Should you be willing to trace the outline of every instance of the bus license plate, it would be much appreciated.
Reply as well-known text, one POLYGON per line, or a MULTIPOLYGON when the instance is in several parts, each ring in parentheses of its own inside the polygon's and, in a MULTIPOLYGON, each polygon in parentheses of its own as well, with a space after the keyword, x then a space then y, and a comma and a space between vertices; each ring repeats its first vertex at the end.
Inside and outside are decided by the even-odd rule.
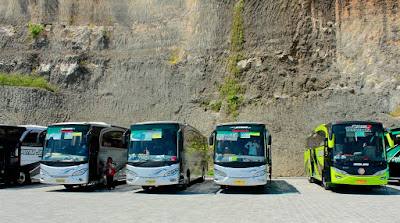
POLYGON ((56 182, 59 183, 65 183, 65 179, 56 179, 56 182))
POLYGON ((146 183, 149 184, 153 184, 157 181, 153 180, 146 180, 146 183))
POLYGON ((366 184, 367 183, 366 180, 357 180, 356 183, 359 184, 366 184))
POLYGON ((241 185, 246 183, 244 182, 246 181, 234 181, 234 184, 241 184, 241 185))

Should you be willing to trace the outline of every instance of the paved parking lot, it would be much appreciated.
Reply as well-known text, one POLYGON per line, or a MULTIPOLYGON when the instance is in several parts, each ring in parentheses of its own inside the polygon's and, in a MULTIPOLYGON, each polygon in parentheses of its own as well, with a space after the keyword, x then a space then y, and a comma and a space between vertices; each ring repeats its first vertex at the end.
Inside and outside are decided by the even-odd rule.
POLYGON ((0 215, 3 222, 139 222, 374 222, 399 222, 398 212, 400 208, 400 185, 392 184, 382 188, 367 189, 355 187, 345 187, 339 188, 334 191, 327 191, 317 184, 309 184, 305 178, 279 178, 274 180, 263 190, 253 190, 253 188, 233 188, 229 190, 223 190, 210 179, 202 183, 195 183, 183 191, 172 188, 158 188, 149 192, 143 191, 140 187, 121 184, 113 191, 95 188, 74 189, 70 191, 65 190, 63 186, 59 186, 36 184, 19 187, 9 187, 0 189, 0 215))

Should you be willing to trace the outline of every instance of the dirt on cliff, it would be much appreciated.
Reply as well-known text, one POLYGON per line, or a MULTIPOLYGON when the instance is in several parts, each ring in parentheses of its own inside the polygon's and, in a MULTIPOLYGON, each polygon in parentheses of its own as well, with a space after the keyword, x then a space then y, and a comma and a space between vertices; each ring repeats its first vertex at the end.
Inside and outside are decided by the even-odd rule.
POLYGON ((274 176, 295 176, 304 174, 303 161, 303 149, 306 136, 318 125, 336 120, 369 120, 382 122, 387 127, 400 124, 399 118, 393 115, 400 107, 400 79, 399 70, 400 38, 399 1, 392 0, 380 1, 376 0, 362 1, 337 0, 333 1, 300 0, 296 1, 186 0, 155 1, 96 0, 47 0, 27 1, 2 0, 0 4, 0 72, 42 75, 61 89, 55 93, 35 89, 0 86, 0 122, 8 124, 39 124, 44 125, 64 121, 102 121, 124 126, 140 121, 163 120, 176 120, 186 122, 196 127, 206 135, 210 134, 216 123, 234 120, 264 122, 273 134, 273 156, 274 176), (29 23, 36 24, 44 28, 36 38, 30 38, 29 23))

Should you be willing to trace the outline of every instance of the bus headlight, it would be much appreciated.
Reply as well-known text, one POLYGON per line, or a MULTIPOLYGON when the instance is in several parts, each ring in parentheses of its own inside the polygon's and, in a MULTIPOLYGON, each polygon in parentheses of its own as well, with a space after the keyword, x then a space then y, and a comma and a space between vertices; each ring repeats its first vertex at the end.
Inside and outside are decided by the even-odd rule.
POLYGON ((349 174, 345 171, 334 167, 332 167, 333 170, 338 173, 343 175, 347 175, 349 174))
POLYGON ((126 169, 126 174, 128 175, 132 175, 130 176, 136 177, 137 175, 138 174, 133 171, 128 169, 126 169))
POLYGON ((84 169, 81 169, 77 171, 76 171, 71 175, 74 176, 79 176, 84 174, 88 169, 86 168, 82 168, 84 169))
POLYGON ((266 173, 266 169, 259 171, 253 175, 253 177, 257 177, 264 176, 266 173))
POLYGON ((379 176, 385 174, 387 171, 387 169, 386 169, 379 171, 372 175, 375 176, 379 176))
POLYGON ((177 169, 179 168, 175 168, 175 169, 169 171, 164 174, 165 177, 170 176, 176 175, 179 170, 177 169))
POLYGON ((227 175, 223 172, 217 169, 214 169, 214 175, 216 175, 226 177, 227 175))
POLYGON ((46 171, 42 169, 40 169, 40 174, 43 175, 48 175, 50 174, 46 171))

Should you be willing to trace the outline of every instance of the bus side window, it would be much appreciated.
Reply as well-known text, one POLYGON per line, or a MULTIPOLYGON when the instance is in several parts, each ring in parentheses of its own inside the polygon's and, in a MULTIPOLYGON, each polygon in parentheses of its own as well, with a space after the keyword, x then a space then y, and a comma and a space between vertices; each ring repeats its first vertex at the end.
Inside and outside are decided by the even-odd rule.
POLYGON ((28 133, 24 138, 22 142, 22 146, 30 146, 39 147, 43 145, 37 143, 37 139, 38 133, 28 133))
POLYGON ((122 140, 123 132, 119 131, 111 131, 113 132, 108 132, 103 135, 102 144, 102 146, 117 148, 127 148, 125 147, 122 140))

